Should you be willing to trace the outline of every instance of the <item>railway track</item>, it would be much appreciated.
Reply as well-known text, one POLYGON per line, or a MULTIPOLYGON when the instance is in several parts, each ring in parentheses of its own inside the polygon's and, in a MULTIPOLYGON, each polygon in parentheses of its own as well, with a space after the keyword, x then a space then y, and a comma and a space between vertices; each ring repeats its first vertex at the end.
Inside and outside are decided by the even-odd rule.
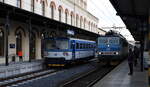
MULTIPOLYGON (((43 77, 49 75, 50 75, 57 72, 62 71, 62 69, 61 69, 57 68, 59 69, 50 70, 46 69, 32 72, 22 74, 13 76, 6 78, 0 78, 0 87, 5 87, 14 86, 21 83, 31 80, 33 80, 37 78, 43 77)), ((74 66, 70 66, 73 67, 79 67, 79 65, 76 66, 72 65, 74 66)), ((71 67, 66 67, 69 69, 71 67)))
POLYGON ((101 79, 115 67, 116 66, 106 67, 102 67, 102 66, 98 68, 88 72, 80 74, 81 75, 75 76, 77 77, 69 81, 67 81, 59 86, 60 87, 91 87, 92 86, 101 79))
POLYGON ((44 76, 52 74, 57 72, 60 70, 40 70, 40 71, 29 73, 28 72, 25 76, 25 74, 21 75, 8 78, 4 79, 0 79, 0 87, 6 87, 18 84, 19 83, 20 83, 30 80, 38 78, 44 76))

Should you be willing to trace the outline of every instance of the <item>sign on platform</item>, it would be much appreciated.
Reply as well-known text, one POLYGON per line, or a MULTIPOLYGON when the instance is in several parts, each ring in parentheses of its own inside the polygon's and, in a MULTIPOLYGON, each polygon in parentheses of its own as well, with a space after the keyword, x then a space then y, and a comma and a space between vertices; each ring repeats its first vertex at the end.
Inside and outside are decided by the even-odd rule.
POLYGON ((74 31, 72 30, 67 30, 67 34, 70 35, 75 35, 74 31))

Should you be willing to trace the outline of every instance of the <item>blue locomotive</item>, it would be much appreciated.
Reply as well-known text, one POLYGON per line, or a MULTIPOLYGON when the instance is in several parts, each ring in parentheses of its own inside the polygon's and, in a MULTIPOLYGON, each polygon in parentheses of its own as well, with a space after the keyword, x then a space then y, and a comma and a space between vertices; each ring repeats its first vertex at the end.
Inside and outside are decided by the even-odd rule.
POLYGON ((116 61, 124 59, 127 55, 128 53, 128 43, 127 41, 123 36, 112 31, 109 32, 105 34, 107 35, 98 37, 97 42, 97 55, 99 60, 102 61, 106 61, 108 62, 118 60, 116 61))

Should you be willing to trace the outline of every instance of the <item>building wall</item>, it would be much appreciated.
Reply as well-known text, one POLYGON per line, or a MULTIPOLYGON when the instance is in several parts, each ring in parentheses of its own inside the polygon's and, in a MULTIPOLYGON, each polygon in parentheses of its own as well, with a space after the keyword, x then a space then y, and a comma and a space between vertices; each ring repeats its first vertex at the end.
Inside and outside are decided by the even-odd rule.
MULTIPOLYGON (((87 7, 86 5, 87 1, 85 0, 81 1, 83 0, 34 0, 34 9, 33 11, 33 6, 31 2, 31 0, 21 0, 21 3, 19 4, 16 2, 20 0, 4 0, 4 3, 20 8, 38 14, 46 17, 52 19, 51 10, 51 6, 54 6, 54 20, 60 21, 59 20, 59 11, 60 9, 62 10, 61 13, 62 13, 61 18, 61 22, 64 22, 65 24, 65 10, 68 9, 68 24, 71 24, 71 14, 73 17, 72 25, 80 28, 89 31, 96 33, 100 32, 99 31, 98 27, 97 29, 98 19, 87 11, 87 7), (45 8, 44 15, 43 15, 42 8, 42 2, 45 5, 44 10, 45 8), (77 26, 76 21, 77 21, 76 18, 78 14, 78 26, 77 26), (80 21, 82 17, 82 26, 80 26, 80 21), (86 20, 85 24, 85 28, 84 25, 84 20, 86 20), (76 1, 75 3, 72 1, 76 1), (61 8, 59 7, 63 7, 61 8), (81 3, 82 2, 84 3, 81 3)), ((27 23, 23 23, 12 20, 10 20, 10 27, 8 39, 8 50, 9 62, 13 62, 13 60, 12 57, 15 56, 15 60, 14 62, 24 61, 29 61, 30 54, 29 41, 29 26, 27 23), (19 57, 17 56, 16 49, 17 44, 16 41, 16 32, 19 32, 17 31, 21 31, 22 39, 22 48, 23 60, 19 60, 19 57), (10 44, 14 44, 15 46, 15 48, 10 48, 10 44)), ((41 54, 41 36, 37 33, 39 32, 32 31, 36 33, 36 43, 35 48, 36 46, 35 60, 42 59, 41 54)), ((5 62, 5 58, 2 56, 0 56, 0 64, 4 64, 5 62)), ((34 27, 38 30, 46 28, 44 27, 35 25, 31 25, 34 27)), ((1 23, 5 24, 6 20, 1 18, 0 19, 0 23, 1 23)), ((61 31, 60 31, 58 35, 66 36, 65 35, 65 33, 61 31)), ((50 31, 47 32, 56 31, 56 29, 55 29, 46 29, 50 31)), ((0 26, 1 29, 2 27, 5 31, 5 27, 4 26, 0 26)), ((5 50, 4 53, 5 55, 5 50)))
MULTIPOLYGON (((98 22, 98 18, 97 18, 91 14, 87 11, 87 0, 33 0, 34 2, 34 11, 32 10, 32 6, 33 6, 31 2, 33 1, 31 0, 21 0, 21 6, 20 8, 25 10, 33 12, 37 14, 42 15, 49 18, 51 18, 51 3, 54 3, 55 7, 56 6, 54 10, 54 19, 58 21, 59 21, 59 13, 58 9, 60 5, 62 8, 62 22, 66 23, 65 22, 65 9, 68 9, 69 11, 68 20, 68 24, 71 24, 71 13, 73 13, 74 17, 73 15, 73 20, 72 25, 75 26, 76 26, 76 17, 77 13, 79 16, 78 25, 77 27, 96 33, 98 33, 98 27, 97 29, 98 22), (44 15, 42 13, 42 4, 43 2, 45 6, 45 10, 44 15), (80 20, 82 17, 82 26, 80 27, 80 20), (84 19, 86 19, 85 26, 84 28, 84 19)), ((17 5, 17 1, 20 1, 18 0, 5 0, 5 4, 6 3, 13 6, 20 7, 18 6, 17 5)))
MULTIPOLYGON (((12 62, 12 56, 15 56, 15 61, 13 62, 25 61, 29 61, 29 54, 30 56, 29 49, 29 35, 28 28, 28 24, 23 23, 11 20, 10 21, 10 26, 8 38, 8 52, 9 62, 12 62), (17 44, 16 41, 16 37, 17 39, 16 33, 18 32, 21 31, 22 37, 22 54, 23 60, 19 60, 19 57, 17 56, 16 49, 17 44), (10 44, 14 44, 15 46, 14 48, 10 48, 10 44)), ((36 34, 36 47, 35 60, 37 60, 42 59, 41 54, 41 38, 37 33, 39 32, 35 32, 36 34)), ((1 64, 5 63, 5 59, 4 57, 0 57, 0 64, 1 64)), ((4 19, 0 19, 0 23, 5 23, 4 19)), ((0 28, 5 29, 5 27, 4 26, 0 26, 0 28)), ((35 27, 39 27, 41 26, 32 25, 35 27)), ((4 53, 5 55, 5 50, 4 53)))

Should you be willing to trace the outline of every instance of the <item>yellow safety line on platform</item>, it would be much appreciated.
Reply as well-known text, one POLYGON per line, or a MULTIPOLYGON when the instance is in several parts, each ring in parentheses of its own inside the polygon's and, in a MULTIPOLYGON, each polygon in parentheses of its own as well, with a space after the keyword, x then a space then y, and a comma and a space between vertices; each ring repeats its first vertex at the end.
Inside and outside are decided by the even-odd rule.
POLYGON ((48 66, 66 66, 63 64, 48 64, 48 66))

